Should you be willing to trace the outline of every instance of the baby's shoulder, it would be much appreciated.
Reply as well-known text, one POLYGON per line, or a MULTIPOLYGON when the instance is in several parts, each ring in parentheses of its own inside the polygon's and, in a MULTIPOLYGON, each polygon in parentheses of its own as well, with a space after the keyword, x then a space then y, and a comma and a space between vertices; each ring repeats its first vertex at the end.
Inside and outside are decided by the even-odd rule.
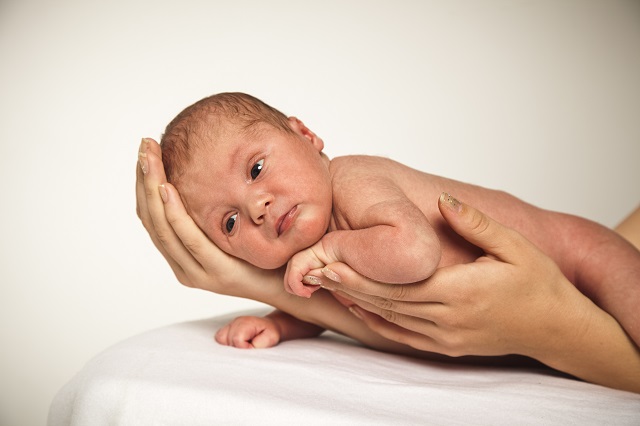
POLYGON ((371 178, 378 176, 389 176, 390 173, 401 167, 401 164, 387 158, 377 156, 361 155, 338 156, 331 160, 330 171, 333 178, 341 181, 353 178, 360 178, 364 176, 371 178))

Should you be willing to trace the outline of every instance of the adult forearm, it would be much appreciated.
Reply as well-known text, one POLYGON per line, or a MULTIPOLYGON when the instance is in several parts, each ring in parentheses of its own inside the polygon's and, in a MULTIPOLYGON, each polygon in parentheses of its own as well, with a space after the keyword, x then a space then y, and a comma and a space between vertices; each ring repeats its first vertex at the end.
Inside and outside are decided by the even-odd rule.
POLYGON ((640 350, 613 317, 598 307, 585 297, 581 297, 576 304, 561 313, 561 320, 555 321, 552 329, 546 330, 556 338, 547 340, 544 344, 527 354, 553 368, 589 382, 613 388, 640 393, 640 350))

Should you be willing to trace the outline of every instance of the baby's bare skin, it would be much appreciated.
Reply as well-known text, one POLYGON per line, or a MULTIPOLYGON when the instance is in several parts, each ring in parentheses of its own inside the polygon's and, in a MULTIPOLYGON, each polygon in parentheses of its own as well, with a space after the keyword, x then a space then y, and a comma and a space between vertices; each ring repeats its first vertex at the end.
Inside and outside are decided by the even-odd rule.
MULTIPOLYGON (((157 143, 143 140, 136 186, 138 213, 156 246, 169 262, 180 282, 190 287, 262 301, 298 317, 280 316, 277 320, 291 323, 284 328, 277 324, 279 341, 316 335, 326 328, 343 333, 379 350, 431 357, 433 352, 457 356, 468 354, 485 355, 523 354, 582 379, 613 387, 637 391, 639 365, 637 332, 633 343, 613 318, 579 293, 560 273, 556 265, 532 245, 522 244, 522 236, 503 227, 469 206, 446 209, 447 200, 439 202, 441 212, 457 233, 478 243, 490 254, 471 264, 444 268, 431 279, 408 286, 389 285, 371 281, 367 284, 345 264, 333 264, 345 282, 357 289, 355 299, 372 303, 383 302, 384 309, 399 309, 386 326, 429 343, 428 347, 397 336, 389 340, 350 313, 326 291, 319 292, 309 300, 281 292, 281 272, 260 270, 225 254, 204 235, 188 215, 174 187, 166 182, 157 143), (409 329, 398 328, 394 320, 405 323, 408 317, 412 320, 409 329), (417 325, 431 328, 427 335, 412 326, 417 325), (300 320, 315 324, 305 329, 300 320), (370 285, 375 285, 377 291, 369 292, 370 285), (388 291, 378 291, 385 285, 388 291), (438 306, 448 306, 443 312, 438 306), (394 291, 406 288, 413 291, 394 291)), ((634 330, 638 281, 631 268, 624 267, 625 261, 637 266, 637 250, 631 250, 632 257, 621 255, 620 249, 610 250, 610 244, 595 244, 604 248, 599 254, 608 252, 621 271, 632 271, 625 276, 610 274, 615 279, 600 287, 615 296, 619 289, 624 292, 606 303, 616 305, 617 318, 628 330, 634 330), (632 286, 630 292, 625 291, 625 285, 632 286)), ((608 235, 595 241, 607 241, 609 231, 596 225, 597 231, 608 235)), ((609 277, 607 266, 593 265, 609 277)))
POLYGON ((332 159, 330 167, 333 189, 333 210, 329 232, 322 240, 320 257, 324 264, 343 261, 360 273, 377 281, 392 283, 411 283, 427 278, 435 269, 455 264, 472 262, 483 254, 481 250, 462 239, 446 225, 434 201, 443 191, 449 191, 465 202, 474 205, 499 222, 521 233, 556 262, 565 276, 584 294, 617 318, 636 342, 640 341, 640 330, 635 326, 634 307, 640 305, 637 294, 632 288, 640 283, 640 252, 616 233, 600 225, 582 218, 538 208, 502 191, 492 190, 422 172, 386 158, 363 156, 348 156, 332 159), (376 201, 376 193, 382 194, 374 217, 363 219, 371 209, 372 201, 376 201), (342 235, 350 238, 331 238, 346 230, 342 235), (372 232, 360 232, 365 228, 372 232), (389 198, 392 202, 384 203, 389 198))
POLYGON ((432 266, 414 268, 401 267, 405 259, 422 259, 422 264, 431 264, 436 257, 438 267, 471 262, 478 258, 482 252, 452 232, 441 217, 436 201, 442 192, 448 191, 467 203, 474 205, 501 223, 518 231, 555 260, 568 279, 582 290, 593 292, 595 284, 589 285, 592 268, 582 264, 588 256, 576 247, 590 247, 605 244, 640 261, 639 255, 612 231, 584 219, 538 208, 504 192, 485 188, 422 172, 386 158, 367 156, 345 156, 332 160, 330 166, 333 189, 333 209, 329 232, 324 239, 331 241, 331 232, 339 230, 358 230, 370 226, 389 224, 398 230, 393 240, 383 239, 384 244, 373 244, 370 235, 355 233, 349 244, 337 249, 326 243, 327 252, 345 254, 340 258, 331 258, 330 262, 344 262, 365 276, 384 282, 408 283, 426 278, 433 270, 432 266), (377 223, 362 218, 370 208, 376 192, 381 199, 388 199, 390 193, 396 193, 398 199, 382 205, 376 217, 377 223), (415 244, 415 239, 422 239, 422 245, 415 244), (376 266, 385 271, 371 271, 376 266), (421 227, 428 228, 434 232, 422 231, 421 227), (398 211, 398 205, 403 205, 404 211, 398 211), (410 213, 408 204, 416 210, 410 213), (357 257, 364 252, 366 256, 357 257))
MULTIPOLYGON (((295 117, 286 118, 276 111, 268 110, 248 127, 225 114, 215 119, 208 113, 200 116, 178 115, 201 121, 188 134, 203 146, 188 165, 182 165, 184 171, 179 190, 187 210, 198 225, 219 248, 260 268, 277 269, 288 261, 284 287, 297 295, 310 296, 312 291, 303 285, 303 276, 331 262, 342 262, 374 281, 399 284, 424 281, 440 267, 474 262, 483 255, 482 251, 452 234, 440 215, 435 201, 440 193, 447 191, 528 238, 557 264, 567 279, 594 302, 615 317, 637 344, 640 340, 636 311, 640 301, 640 253, 630 244, 606 228, 584 219, 539 209, 503 192, 486 189, 423 173, 387 159, 362 156, 339 157, 330 162, 322 153, 325 142, 295 117), (269 121, 275 115, 280 121, 269 121)), ((387 343, 345 317, 345 310, 323 291, 305 305, 285 295, 274 297, 269 303, 318 326, 336 329, 375 347, 387 347, 387 343)), ((256 111, 242 107, 247 96, 222 93, 221 97, 235 106, 231 109, 251 116, 256 111)), ((269 107, 250 101, 261 111, 269 107)), ((171 134, 179 139, 184 129, 171 134)), ((200 102, 213 102, 215 95, 200 102)), ((312 328, 310 334, 320 332, 320 328, 312 328)), ((482 246, 490 253, 492 247, 482 246)))

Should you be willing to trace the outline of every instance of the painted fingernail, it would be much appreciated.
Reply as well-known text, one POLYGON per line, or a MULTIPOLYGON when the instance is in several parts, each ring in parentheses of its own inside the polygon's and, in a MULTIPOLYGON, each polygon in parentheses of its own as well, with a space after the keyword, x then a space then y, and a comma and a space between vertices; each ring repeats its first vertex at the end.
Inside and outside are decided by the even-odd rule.
POLYGON ((302 280, 302 282, 305 284, 322 286, 322 281, 320 278, 313 276, 309 275, 305 275, 302 280))
POLYGON ((355 307, 356 306, 350 306, 349 309, 350 312, 356 317, 361 320, 363 320, 363 318, 360 312, 359 313, 355 307))
POLYGON ((341 283, 341 278, 337 273, 330 269, 326 267, 322 269, 321 268, 321 273, 326 277, 331 280, 338 283, 341 283))
POLYGON ((140 151, 138 154, 140 167, 141 167, 143 174, 147 174, 148 172, 148 165, 147 156, 146 152, 144 152, 140 151))
POLYGON ((440 199, 441 203, 448 207, 451 210, 455 212, 460 212, 462 207, 462 203, 455 198, 449 194, 445 192, 443 192, 440 197, 440 199))
POLYGON ((163 201, 164 202, 166 203, 168 199, 168 196, 164 184, 161 184, 158 186, 160 195, 163 201))

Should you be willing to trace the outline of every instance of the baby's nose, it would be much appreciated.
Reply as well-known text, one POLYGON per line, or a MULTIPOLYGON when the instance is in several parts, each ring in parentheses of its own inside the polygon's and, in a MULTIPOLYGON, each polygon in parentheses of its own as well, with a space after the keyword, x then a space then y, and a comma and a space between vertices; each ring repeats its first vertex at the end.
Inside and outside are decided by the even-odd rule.
POLYGON ((256 196, 249 204, 250 215, 255 224, 259 225, 263 223, 268 212, 268 208, 273 201, 273 197, 269 194, 263 193, 256 196))

